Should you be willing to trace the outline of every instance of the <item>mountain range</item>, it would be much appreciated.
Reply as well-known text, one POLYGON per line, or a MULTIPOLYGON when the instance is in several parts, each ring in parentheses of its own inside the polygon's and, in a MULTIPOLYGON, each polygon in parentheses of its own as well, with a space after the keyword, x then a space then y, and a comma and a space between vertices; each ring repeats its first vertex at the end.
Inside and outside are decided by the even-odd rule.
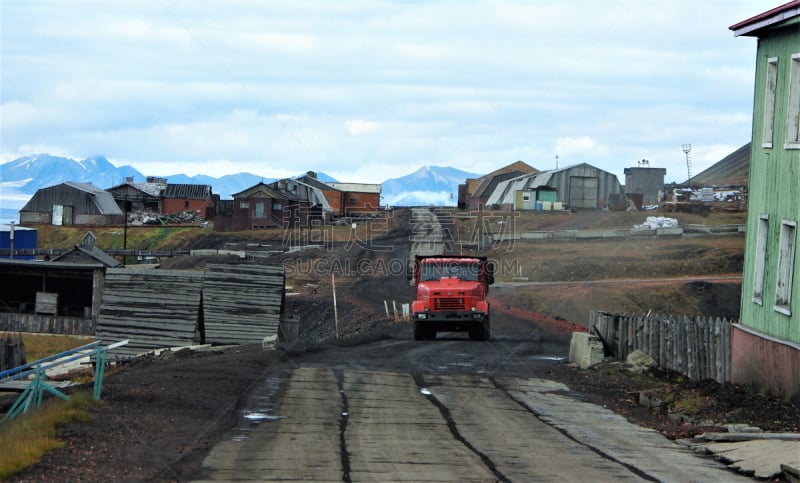
MULTIPOLYGON (((124 184, 126 178, 133 178, 135 182, 146 182, 146 176, 131 166, 114 167, 104 156, 95 156, 80 160, 46 154, 21 157, 0 166, 0 220, 14 220, 18 218, 18 210, 40 189, 69 181, 89 183, 104 189, 124 184)), ((430 205, 437 206, 454 206, 456 202, 458 185, 464 183, 467 178, 474 178, 480 175, 448 167, 426 166, 406 176, 386 180, 381 183, 383 203, 394 206, 430 205)), ((211 186, 213 192, 220 195, 222 199, 230 199, 234 193, 240 192, 262 181, 271 182, 276 179, 249 173, 239 173, 216 178, 204 175, 190 176, 183 174, 160 176, 175 184, 202 184, 211 186)), ((318 172, 316 177, 325 183, 338 181, 327 174, 318 172)))

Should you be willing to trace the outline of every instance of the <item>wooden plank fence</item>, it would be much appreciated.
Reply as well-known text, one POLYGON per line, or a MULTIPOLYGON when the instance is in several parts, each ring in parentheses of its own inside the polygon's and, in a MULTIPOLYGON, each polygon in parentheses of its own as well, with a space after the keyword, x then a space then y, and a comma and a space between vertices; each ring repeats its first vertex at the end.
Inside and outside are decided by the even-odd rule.
POLYGON ((283 267, 251 264, 207 264, 202 284, 203 297, 202 301, 204 318, 205 339, 206 343, 232 343, 237 344, 261 342, 266 336, 277 335, 284 304, 285 280, 283 267))
POLYGON ((712 379, 721 383, 730 382, 731 336, 731 326, 734 322, 723 318, 674 316, 658 314, 638 315, 622 315, 593 310, 590 315, 590 332, 599 336, 603 343, 606 354, 622 360, 635 350, 640 350, 651 356, 660 368, 672 370, 693 380, 712 379))
POLYGON ((121 358, 130 357, 159 348, 187 346, 203 343, 199 325, 202 315, 200 306, 202 297, 201 290, 203 272, 187 270, 135 270, 122 268, 107 270, 95 336, 105 345, 129 339, 129 343, 114 352, 121 358))
POLYGON ((84 335, 89 336, 93 335, 94 330, 91 318, 44 315, 9 313, 0 313, 0 331, 38 333, 44 333, 66 335, 84 335))

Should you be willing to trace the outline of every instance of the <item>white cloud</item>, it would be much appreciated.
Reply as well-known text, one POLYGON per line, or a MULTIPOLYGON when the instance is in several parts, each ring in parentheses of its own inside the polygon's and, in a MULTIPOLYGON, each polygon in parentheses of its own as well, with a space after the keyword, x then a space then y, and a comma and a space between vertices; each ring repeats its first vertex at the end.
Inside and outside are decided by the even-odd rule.
POLYGON ((247 1, 188 3, 145 0, 138 2, 4 2, 3 7, 3 68, 0 160, 37 150, 79 158, 98 153, 155 175, 204 170, 213 177, 247 170, 266 177, 309 170, 333 173, 343 181, 376 182, 403 175, 426 163, 485 173, 519 159, 541 169, 554 168, 556 153, 562 166, 584 161, 616 173, 643 157, 668 166, 667 180, 681 181, 682 142, 695 145, 698 166, 713 160, 727 145, 735 149, 749 141, 753 91, 755 39, 733 37, 727 26, 774 7, 774 1, 662 0, 575 1, 392 2, 373 0, 350 2, 257 2, 247 1))
POLYGON ((348 131, 351 135, 356 136, 372 133, 381 130, 382 124, 378 122, 374 122, 361 120, 354 120, 352 121, 347 121, 345 124, 348 131))

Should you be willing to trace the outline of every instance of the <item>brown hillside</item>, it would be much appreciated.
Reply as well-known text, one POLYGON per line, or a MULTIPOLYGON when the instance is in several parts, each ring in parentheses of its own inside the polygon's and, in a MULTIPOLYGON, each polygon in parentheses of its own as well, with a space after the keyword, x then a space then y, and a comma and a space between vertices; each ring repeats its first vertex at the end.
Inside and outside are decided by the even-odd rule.
POLYGON ((748 143, 732 153, 702 172, 692 177, 689 184, 693 186, 746 186, 748 183, 751 143, 748 143))

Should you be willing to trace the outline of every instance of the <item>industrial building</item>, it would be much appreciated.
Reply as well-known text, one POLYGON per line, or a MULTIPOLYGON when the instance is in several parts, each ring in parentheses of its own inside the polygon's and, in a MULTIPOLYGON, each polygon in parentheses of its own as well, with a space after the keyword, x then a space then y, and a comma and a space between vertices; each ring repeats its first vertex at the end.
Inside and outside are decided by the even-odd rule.
POLYGON ((604 208, 612 197, 618 198, 623 192, 617 176, 585 163, 562 168, 524 175, 500 182, 486 202, 487 208, 506 210, 530 210, 604 208))

